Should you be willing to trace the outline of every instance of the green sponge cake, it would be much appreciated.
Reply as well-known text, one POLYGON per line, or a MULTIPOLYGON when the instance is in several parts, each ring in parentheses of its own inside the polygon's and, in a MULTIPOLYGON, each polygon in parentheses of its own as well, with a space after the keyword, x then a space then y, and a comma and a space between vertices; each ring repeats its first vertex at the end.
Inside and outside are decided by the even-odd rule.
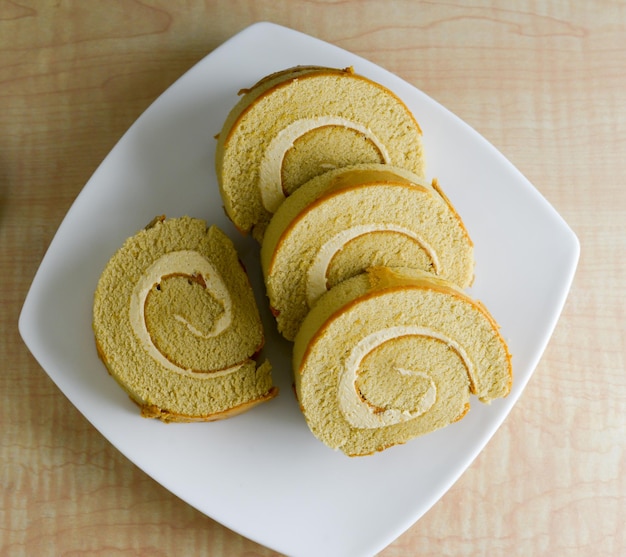
POLYGON ((360 164, 329 171, 305 183, 282 204, 271 220, 262 242, 261 259, 268 297, 280 331, 288 340, 293 340, 299 326, 311 306, 327 289, 371 266, 397 266, 424 269, 463 288, 472 283, 474 266, 472 242, 460 218, 441 191, 404 169, 382 164, 360 164))
POLYGON ((421 176, 423 172, 421 130, 413 115, 397 96, 383 86, 353 72, 352 68, 340 69, 310 66, 300 66, 272 74, 245 91, 228 116, 219 135, 216 151, 216 171, 226 213, 241 232, 251 232, 259 241, 270 218, 285 198, 306 181, 328 170, 358 163, 374 162, 401 166, 421 176))
POLYGON ((483 403, 508 395, 512 378, 511 356, 494 320, 483 306, 450 283, 420 271, 378 267, 344 281, 324 294, 306 317, 294 342, 293 361, 296 391, 302 411, 313 434, 331 448, 338 449, 351 456, 370 454, 446 426, 461 419, 469 409, 470 394, 476 395, 483 403))
POLYGON ((262 326, 250 284, 230 239, 215 226, 207 227, 204 221, 187 217, 168 219, 156 218, 147 228, 127 240, 110 260, 101 276, 94 296, 93 325, 98 353, 110 373, 140 407, 143 416, 159 418, 164 421, 211 421, 235 415, 275 396, 278 390, 273 386, 269 361, 257 366, 256 357, 264 342, 262 326))

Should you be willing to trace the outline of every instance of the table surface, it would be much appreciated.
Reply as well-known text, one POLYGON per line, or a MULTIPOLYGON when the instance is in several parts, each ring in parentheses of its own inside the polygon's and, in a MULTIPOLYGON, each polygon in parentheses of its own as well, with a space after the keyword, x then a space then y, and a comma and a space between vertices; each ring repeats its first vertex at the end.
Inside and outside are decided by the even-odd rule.
POLYGON ((253 22, 267 20, 300 30, 368 58, 423 90, 479 131, 522 171, 572 227, 581 241, 581 258, 571 292, 547 350, 519 402, 483 452, 444 497, 427 514, 380 554, 385 557, 419 555, 626 555, 626 186, 626 4, 622 2, 496 2, 461 0, 453 2, 307 1, 303 0, 182 2, 168 0, 64 1, 0 0, 0 269, 2 274, 0 330, 0 480, 0 555, 151 555, 272 556, 276 553, 236 534, 179 500, 120 455, 63 396, 31 356, 17 332, 18 315, 33 276, 64 215, 96 167, 141 112, 180 75, 225 40, 253 22))

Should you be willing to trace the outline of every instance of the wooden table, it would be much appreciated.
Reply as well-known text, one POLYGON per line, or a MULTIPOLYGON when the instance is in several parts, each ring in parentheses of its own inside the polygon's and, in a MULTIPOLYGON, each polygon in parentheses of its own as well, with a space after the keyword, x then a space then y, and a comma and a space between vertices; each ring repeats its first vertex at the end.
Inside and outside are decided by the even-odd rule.
POLYGON ((581 239, 582 255, 572 291, 550 344, 523 396, 495 437, 453 488, 417 523, 380 554, 386 557, 421 555, 626 555, 626 5, 622 2, 489 2, 355 1, 339 2, 223 0, 200 2, 161 0, 62 1, 4 0, 0 2, 0 266, 1 272, 0 373, 0 554, 9 556, 110 555, 154 555, 269 556, 275 553, 237 535, 183 503, 121 456, 68 402, 33 359, 19 337, 16 321, 32 277, 65 213, 98 164, 142 111, 175 79, 222 42, 254 21, 269 20, 301 30, 368 58, 416 85, 468 122, 507 156, 557 209, 581 239))

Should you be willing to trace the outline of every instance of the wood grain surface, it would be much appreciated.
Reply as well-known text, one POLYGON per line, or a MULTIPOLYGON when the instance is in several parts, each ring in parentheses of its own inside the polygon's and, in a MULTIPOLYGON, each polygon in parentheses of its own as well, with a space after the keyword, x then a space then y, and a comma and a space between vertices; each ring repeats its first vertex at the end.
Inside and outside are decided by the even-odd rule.
POLYGON ((176 498, 119 454, 64 397, 30 355, 17 333, 18 315, 33 276, 60 222, 91 174, 133 121, 180 75, 225 40, 253 22, 266 20, 292 27, 352 51, 392 71, 441 102, 486 137, 529 178, 578 234, 583 252, 573 287, 551 342, 520 401, 490 443, 459 481, 426 515, 380 554, 384 557, 416 556, 539 555, 561 556, 626 555, 626 3, 621 1, 392 1, 218 0, 214 1, 130 0, 0 0, 0 362, 0 556, 188 556, 269 557, 277 554, 226 529, 176 498))

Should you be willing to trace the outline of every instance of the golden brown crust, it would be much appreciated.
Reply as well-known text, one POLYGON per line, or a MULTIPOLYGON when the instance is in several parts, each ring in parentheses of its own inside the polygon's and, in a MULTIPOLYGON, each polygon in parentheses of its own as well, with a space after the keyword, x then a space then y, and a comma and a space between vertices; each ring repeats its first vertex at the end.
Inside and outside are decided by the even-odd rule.
MULTIPOLYGON (((404 105, 404 102, 394 93, 382 85, 365 77, 355 73, 352 67, 341 69, 324 67, 310 66, 311 71, 303 75, 295 68, 308 69, 308 66, 302 66, 278 72, 259 81, 249 89, 240 90, 246 93, 252 92, 256 88, 265 83, 280 76, 281 74, 285 74, 286 78, 268 89, 254 99, 239 113, 228 131, 224 140, 224 144, 228 143, 233 131, 241 120, 251 107, 258 99, 292 83, 295 80, 302 80, 313 77, 317 77, 325 75, 330 75, 349 76, 354 79, 359 79, 365 81, 378 88, 397 100, 400 104, 404 105), (294 71, 295 75, 289 77, 294 71)), ((422 133, 420 126, 412 113, 407 108, 407 112, 414 123, 419 133, 422 133)))
POLYGON ((143 229, 148 230, 152 228, 158 224, 161 223, 166 220, 166 215, 158 215, 153 218, 143 229))
POLYGON ((466 416, 470 409, 470 403, 466 403, 464 407, 464 409, 461 414, 459 414, 456 418, 452 420, 453 423, 456 422, 460 421, 462 419, 466 416))
POLYGON ((201 416, 188 416, 171 412, 160 408, 154 405, 144 405, 129 397, 135 403, 141 408, 141 416, 145 418, 155 418, 167 423, 182 423, 203 422, 216 421, 229 418, 244 413, 252 408, 277 396, 279 391, 278 387, 273 386, 266 394, 262 396, 221 412, 213 414, 201 416))
MULTIPOLYGON (((247 94, 270 81, 282 76, 286 77, 291 74, 299 74, 300 72, 324 70, 328 68, 322 66, 310 65, 298 65, 282 70, 277 71, 267 75, 262 78, 250 87, 241 89, 237 92, 238 96, 247 94)), ((352 67, 342 71, 353 73, 352 67)))
MULTIPOLYGON (((330 199, 348 191, 362 189, 368 187, 377 187, 383 185, 394 186, 415 189, 419 189, 425 192, 429 191, 424 186, 412 183, 399 177, 394 180, 391 172, 387 171, 383 174, 387 175, 385 179, 362 183, 362 178, 355 177, 354 181, 337 180, 326 190, 321 195, 311 202, 294 218, 289 223, 282 232, 273 249, 273 253, 268 266, 268 275, 272 271, 276 258, 286 239, 297 225, 310 214, 311 211, 325 203, 330 199)), ((354 171, 355 174, 367 173, 370 171, 354 171)))

